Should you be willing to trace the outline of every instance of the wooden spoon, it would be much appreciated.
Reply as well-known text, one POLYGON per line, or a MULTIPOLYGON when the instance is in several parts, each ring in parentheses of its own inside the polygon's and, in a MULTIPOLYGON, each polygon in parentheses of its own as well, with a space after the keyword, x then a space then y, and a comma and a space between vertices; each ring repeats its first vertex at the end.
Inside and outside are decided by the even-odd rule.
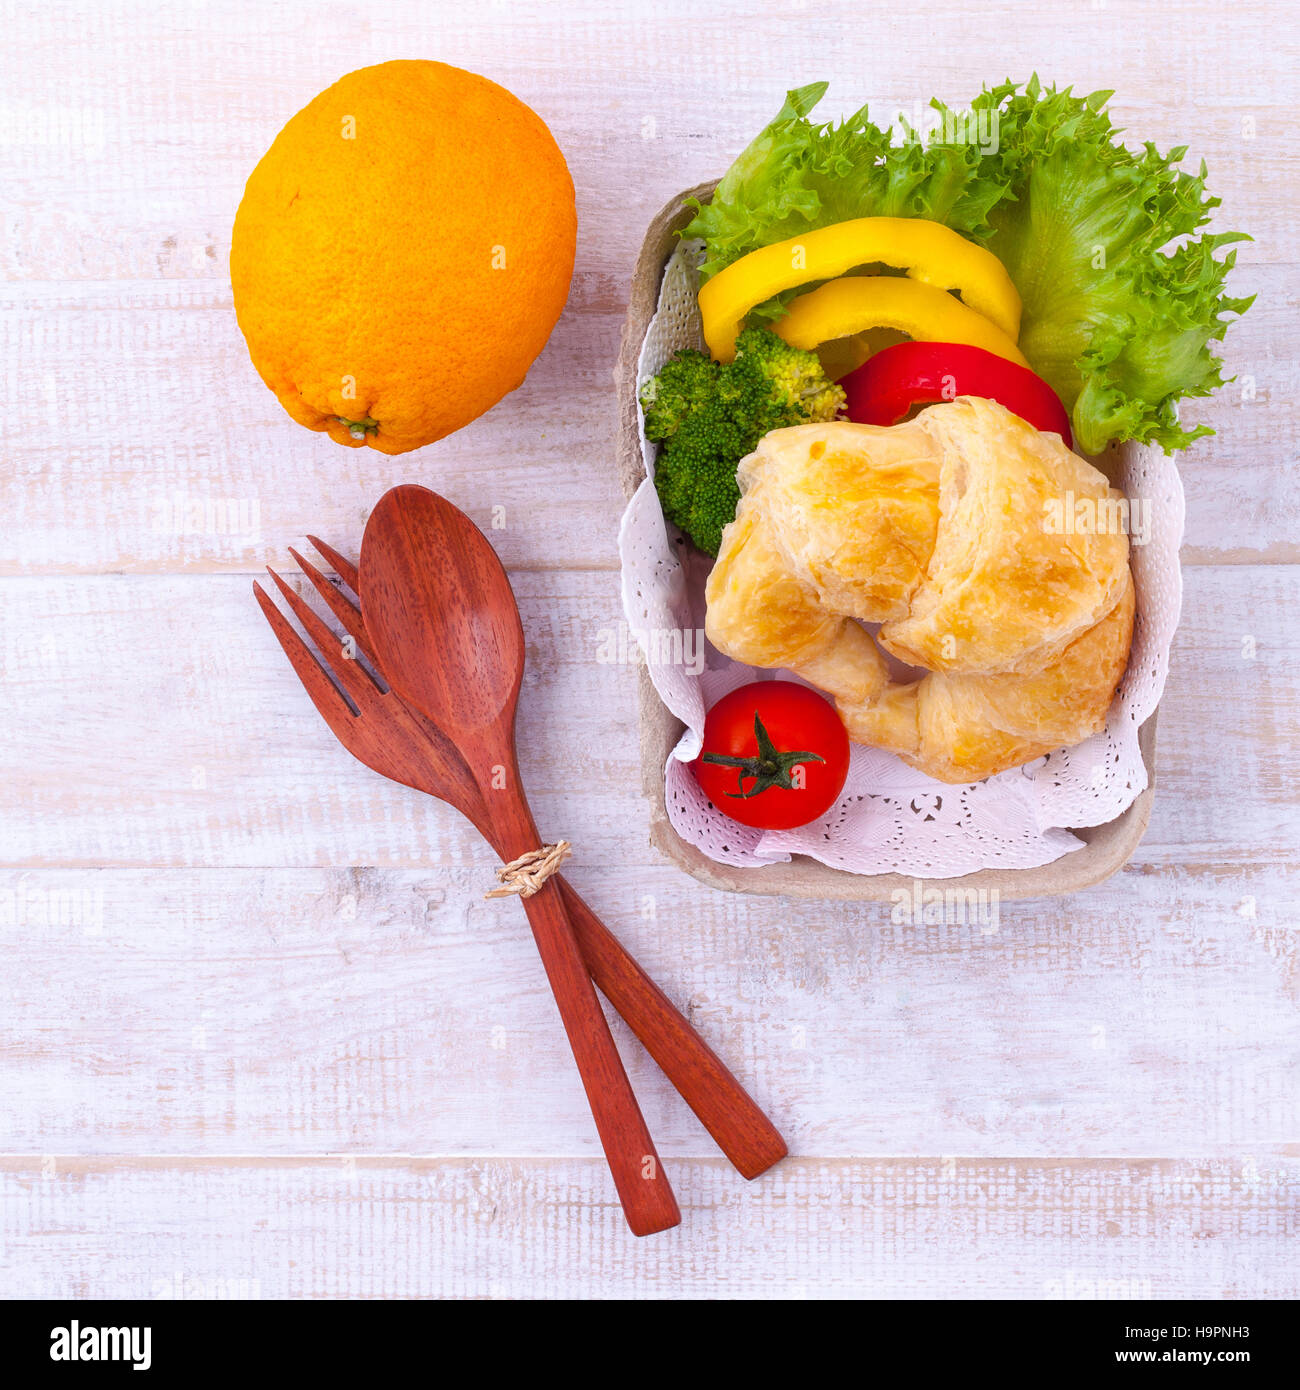
MULTIPOLYGON (((363 619, 387 678, 400 696, 438 725, 455 742, 483 796, 500 854, 507 862, 542 847, 529 809, 517 767, 514 730, 516 706, 524 665, 524 637, 517 605, 504 569, 490 544, 469 518, 432 490, 405 484, 388 491, 373 510, 364 532, 359 569, 363 619)), ((572 929, 556 882, 552 879, 523 901, 576 1061, 629 1227, 637 1236, 665 1230, 680 1223, 680 1213, 620 1059, 572 929)))

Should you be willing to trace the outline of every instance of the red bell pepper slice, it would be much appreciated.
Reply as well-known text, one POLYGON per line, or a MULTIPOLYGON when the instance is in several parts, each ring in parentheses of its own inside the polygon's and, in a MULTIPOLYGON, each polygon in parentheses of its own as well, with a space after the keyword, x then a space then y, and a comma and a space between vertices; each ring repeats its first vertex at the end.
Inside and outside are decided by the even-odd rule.
POLYGON ((884 348, 840 381, 847 395, 847 416, 852 421, 877 425, 895 425, 917 405, 947 401, 966 394, 992 398, 1041 431, 1059 433, 1067 447, 1073 447, 1068 415, 1054 390, 1032 371, 979 347, 930 341, 908 341, 884 348))

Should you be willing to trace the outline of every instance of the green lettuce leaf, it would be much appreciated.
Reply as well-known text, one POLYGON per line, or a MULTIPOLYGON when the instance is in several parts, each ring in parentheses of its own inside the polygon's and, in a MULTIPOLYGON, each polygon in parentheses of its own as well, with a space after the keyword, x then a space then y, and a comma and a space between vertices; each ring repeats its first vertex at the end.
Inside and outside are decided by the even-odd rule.
POLYGON ((700 271, 704 280, 754 249, 848 219, 872 215, 926 218, 942 222, 979 242, 991 235, 987 212, 1003 192, 980 173, 979 149, 969 143, 927 144, 913 134, 896 135, 870 122, 866 106, 839 124, 814 125, 807 117, 829 87, 819 82, 790 91, 779 114, 732 164, 707 205, 695 204, 697 214, 681 235, 706 239, 708 253, 700 271))
MULTIPOLYGON (((1218 201, 1206 192, 1204 165, 1196 176, 1178 169, 1185 147, 1161 156, 1149 142, 1135 153, 1120 145, 1105 107, 1109 91, 1083 97, 1041 86, 1036 76, 1023 86, 1008 82, 986 90, 971 103, 973 118, 933 101, 941 120, 928 142, 909 130, 898 136, 872 123, 865 107, 840 124, 814 125, 808 117, 828 87, 818 82, 789 92, 782 110, 729 168, 708 205, 699 205, 683 236, 705 238, 704 280, 753 249, 849 218, 878 215, 923 217, 938 221, 992 250, 1005 264, 1025 303, 1019 345, 1033 368, 1052 385, 1068 408, 1079 448, 1098 453, 1109 441, 1138 440, 1173 450, 1212 430, 1181 427, 1176 414, 1179 399, 1206 395, 1224 382, 1211 345, 1223 338, 1229 315, 1244 313, 1254 299, 1227 296, 1224 282, 1237 253, 1215 256, 1220 247, 1250 238, 1239 232, 1201 232, 1218 201)), ((749 321, 770 323, 809 284, 758 306, 749 321)))
POLYGON ((1070 412, 1078 447, 1095 454, 1112 441, 1132 439, 1157 444, 1171 452, 1212 430, 1182 428, 1175 413, 1179 398, 1205 395, 1222 384, 1221 363, 1209 346, 1224 337, 1228 314, 1244 313, 1253 299, 1227 297, 1223 285, 1237 253, 1216 260, 1218 247, 1250 238, 1239 232, 1197 233, 1220 200, 1206 193, 1204 164, 1196 176, 1175 168, 1187 151, 1178 147, 1162 157, 1149 142, 1136 153, 1121 146, 1104 105, 1112 93, 1099 91, 1083 98, 1041 86, 1035 77, 1022 90, 1008 82, 979 95, 971 107, 996 112, 998 148, 982 160, 984 176, 1002 185, 1009 195, 989 210, 993 234, 985 244, 1002 260, 1021 295, 1024 307, 1019 345, 1033 368, 1053 386, 1070 412))

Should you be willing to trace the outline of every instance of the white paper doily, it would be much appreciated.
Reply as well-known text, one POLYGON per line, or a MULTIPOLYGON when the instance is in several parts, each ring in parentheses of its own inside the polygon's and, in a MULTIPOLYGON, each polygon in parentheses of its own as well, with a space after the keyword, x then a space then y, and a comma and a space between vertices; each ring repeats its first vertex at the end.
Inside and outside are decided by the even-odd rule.
MULTIPOLYGON (((1184 524, 1184 497, 1175 461, 1158 450, 1130 444, 1118 449, 1103 465, 1131 502, 1145 504, 1150 540, 1130 547, 1138 610, 1129 665, 1104 730, 1083 743, 973 785, 953 786, 936 782, 880 750, 854 744, 844 793, 827 818, 795 831, 763 832, 738 825, 708 804, 688 765, 699 753, 705 711, 729 690, 754 679, 795 677, 739 665, 704 643, 704 582, 711 564, 665 523, 652 479, 656 447, 641 437, 647 475, 625 511, 619 536, 625 614, 661 700, 687 727, 666 765, 666 805, 676 833, 717 862, 751 868, 805 854, 835 868, 863 874, 895 873, 924 878, 953 877, 984 868, 1026 868, 1046 864, 1083 845, 1064 827, 1100 825, 1119 816, 1148 784, 1137 732, 1161 699, 1181 603, 1180 547, 1184 524)), ((681 347, 704 348, 696 300, 699 241, 680 245, 668 263, 638 364, 638 389, 681 347)))

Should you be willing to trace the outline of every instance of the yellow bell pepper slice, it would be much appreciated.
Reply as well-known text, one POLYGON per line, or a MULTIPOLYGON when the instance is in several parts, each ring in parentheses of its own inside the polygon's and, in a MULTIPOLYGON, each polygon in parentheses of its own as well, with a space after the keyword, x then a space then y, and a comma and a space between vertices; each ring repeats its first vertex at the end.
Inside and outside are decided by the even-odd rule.
POLYGON ((734 345, 745 317, 753 308, 779 293, 815 281, 834 279, 857 267, 878 263, 905 270, 909 277, 940 289, 959 291, 965 304, 998 326, 1014 342, 1018 336, 1021 311, 1021 298, 1001 262, 991 253, 938 222, 917 218, 867 217, 838 223, 753 251, 719 272, 701 287, 698 298, 706 341, 714 358, 724 363, 734 359, 734 345))
POLYGON ((908 278, 889 276, 844 276, 794 300, 785 315, 771 324, 772 331, 794 347, 811 350, 828 341, 880 327, 892 328, 916 340, 946 342, 977 346, 1020 365, 1029 365, 1010 337, 1002 329, 944 290, 908 278))

